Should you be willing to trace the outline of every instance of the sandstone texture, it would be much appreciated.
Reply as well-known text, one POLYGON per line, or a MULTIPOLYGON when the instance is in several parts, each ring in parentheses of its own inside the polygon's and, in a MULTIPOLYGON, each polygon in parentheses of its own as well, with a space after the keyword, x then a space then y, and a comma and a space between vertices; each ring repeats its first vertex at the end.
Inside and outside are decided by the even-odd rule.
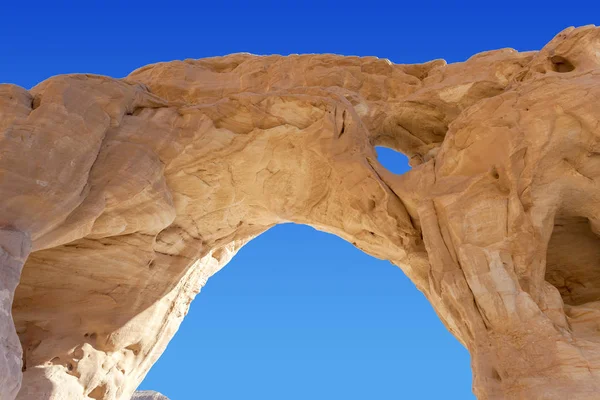
POLYGON ((170 341, 200 288, 247 242, 276 224, 295 221, 337 235, 373 256, 391 261, 406 273, 431 302, 444 324, 472 354, 473 390, 479 399, 600 399, 600 28, 589 26, 563 30, 541 50, 521 53, 511 49, 484 52, 456 65, 439 60, 417 65, 395 65, 384 59, 319 55, 257 56, 247 54, 161 63, 140 68, 123 79, 81 74, 52 77, 29 90, 10 84, 0 84, 0 400, 128 399, 170 341), (386 146, 409 156, 413 170, 400 176, 389 172, 378 162, 374 146, 386 146))

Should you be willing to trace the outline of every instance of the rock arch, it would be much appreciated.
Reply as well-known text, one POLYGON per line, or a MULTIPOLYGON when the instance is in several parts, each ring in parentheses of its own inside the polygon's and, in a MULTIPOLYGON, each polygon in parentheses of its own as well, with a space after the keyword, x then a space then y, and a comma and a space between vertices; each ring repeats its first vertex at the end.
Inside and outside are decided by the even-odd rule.
POLYGON ((520 53, 509 49, 481 53, 458 65, 437 61, 419 65, 395 65, 386 60, 329 55, 255 56, 247 54, 146 65, 122 80, 92 75, 67 75, 51 78, 28 91, 13 85, 0 85, 0 190, 4 199, 0 211, 2 266, 1 338, 8 350, 0 355, 0 397, 10 399, 121 399, 129 396, 164 349, 202 285, 248 241, 274 224, 288 221, 306 224, 342 237, 373 256, 387 259, 402 268, 432 303, 444 324, 472 353, 475 392, 479 398, 564 398, 568 394, 581 399, 597 397, 599 356, 597 319, 585 311, 597 309, 596 300, 565 306, 556 285, 546 281, 546 255, 557 213, 589 220, 595 235, 598 164, 599 29, 591 26, 565 30, 539 52, 520 53), (403 176, 390 173, 376 161, 375 145, 385 145, 408 155, 414 168, 403 176))

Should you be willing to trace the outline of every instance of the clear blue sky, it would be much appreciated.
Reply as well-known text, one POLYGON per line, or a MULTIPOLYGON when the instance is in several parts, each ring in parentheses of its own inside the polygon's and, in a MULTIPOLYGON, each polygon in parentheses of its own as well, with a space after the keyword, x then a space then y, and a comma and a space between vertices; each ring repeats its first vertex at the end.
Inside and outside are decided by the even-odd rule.
MULTIPOLYGON (((305 226, 283 225, 270 230, 243 248, 230 264, 209 281, 194 303, 178 334, 140 387, 161 391, 173 400, 300 400, 472 399, 469 354, 444 328, 427 302, 400 270, 385 261, 373 259, 342 240, 305 226)), ((397 63, 414 63, 442 57, 450 62, 461 61, 478 52, 503 47, 530 50, 539 49, 563 28, 571 25, 600 24, 599 6, 590 1, 565 2, 497 1, 464 2, 396 1, 294 2, 303 6, 292 6, 279 2, 199 1, 187 4, 174 1, 121 2, 65 2, 7 1, 0 5, 0 82, 15 83, 28 88, 50 76, 62 73, 85 72, 121 77, 144 64, 175 59, 198 58, 244 51, 258 54, 329 53, 386 57, 397 63)), ((399 174, 408 170, 405 158, 385 149, 380 151, 380 161, 399 174)))

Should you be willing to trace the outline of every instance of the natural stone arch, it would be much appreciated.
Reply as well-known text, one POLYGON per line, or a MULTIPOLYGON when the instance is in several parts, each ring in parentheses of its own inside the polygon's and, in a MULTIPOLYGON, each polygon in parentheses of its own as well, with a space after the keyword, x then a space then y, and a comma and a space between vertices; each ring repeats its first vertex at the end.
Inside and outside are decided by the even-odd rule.
POLYGON ((249 242, 218 272, 210 278, 191 304, 188 313, 165 351, 152 367, 137 390, 155 390, 172 399, 185 398, 196 382, 202 382, 204 397, 236 398, 243 390, 248 398, 275 396, 291 384, 303 382, 294 395, 308 397, 316 389, 323 395, 339 393, 342 398, 372 395, 376 398, 386 398, 400 384, 402 394, 419 393, 422 398, 435 397, 441 386, 420 387, 427 376, 437 376, 448 397, 470 398, 472 379, 468 352, 445 328, 424 296, 397 266, 366 254, 341 238, 305 225, 287 223, 272 227, 249 242), (168 379, 173 370, 178 371, 175 382, 168 379), (346 388, 343 382, 353 382, 346 388))
MULTIPOLYGON (((32 253, 21 279, 14 306, 17 330, 33 344, 26 354, 36 354, 75 375, 78 370, 89 370, 93 376, 88 378, 92 394, 99 386, 94 382, 103 371, 81 364, 98 362, 93 358, 121 351, 116 370, 128 372, 127 358, 159 344, 139 342, 141 338, 120 332, 130 330, 132 318, 146 330, 150 321, 173 319, 175 325, 181 320, 171 315, 159 316, 165 302, 179 302, 186 308, 198 288, 246 242, 272 225, 282 222, 310 223, 314 227, 336 234, 381 256, 390 251, 400 260, 407 258, 403 243, 409 243, 415 231, 402 204, 373 168, 378 163, 361 125, 337 110, 339 106, 325 98, 287 95, 283 101, 295 121, 287 122, 285 114, 268 114, 258 104, 273 107, 269 95, 248 95, 248 99, 226 101, 199 113, 191 128, 200 140, 190 143, 170 161, 159 160, 130 144, 141 140, 149 132, 142 129, 123 130, 136 136, 125 139, 105 139, 96 163, 106 168, 93 168, 89 175, 91 190, 103 190, 107 203, 124 182, 134 185, 141 181, 140 189, 128 189, 118 205, 125 204, 118 212, 107 210, 93 222, 92 232, 82 238, 32 253), (31 308, 36 296, 26 292, 41 284, 39 280, 62 268, 60 264, 67 257, 75 274, 64 277, 57 287, 47 287, 43 294, 53 300, 35 305, 36 320, 51 320, 57 309, 66 310, 54 326, 46 326, 61 342, 42 340, 35 329, 20 324, 21 310, 31 308), (272 125, 252 132, 234 120, 248 105, 255 114, 248 118, 272 125), (102 281, 103 290, 78 292, 72 288, 90 286, 85 282, 93 279, 102 281), (113 259, 115 264, 96 272, 87 267, 113 259), (127 257, 137 265, 138 270, 117 267, 127 257), (144 218, 162 224, 155 228, 146 221, 142 232, 136 231, 144 218), (76 318, 84 311, 73 303, 84 305, 86 316, 83 322, 76 318), (140 171, 150 171, 151 176, 133 177, 140 171), (111 313, 112 324, 106 326, 107 310, 111 313), (302 108, 311 117, 302 122, 302 108), (151 207, 145 218, 143 210, 148 203, 151 207), (133 305, 127 298, 138 299, 133 305), (172 209, 179 209, 172 219, 172 209), (111 191, 109 181, 116 183, 111 191)), ((162 109, 138 110, 134 114, 145 125, 157 114, 168 112, 162 109)), ((42 371, 34 368, 34 372, 25 371, 26 394, 28 379, 45 379, 36 375, 42 371)), ((80 383, 67 377, 73 384, 71 396, 79 396, 80 383)), ((111 386, 100 386, 104 397, 111 386)), ((159 323, 154 329, 159 331, 166 328, 159 323)), ((166 335, 164 346, 172 334, 173 330, 166 335)), ((63 391, 69 382, 60 382, 63 391)))
MULTIPOLYGON (((543 389, 545 398, 595 398, 597 391, 598 339, 582 311, 596 308, 596 299, 564 308, 559 291, 545 279, 547 245, 557 214, 589 219, 595 235, 597 187, 596 146, 598 133, 598 29, 588 27, 565 30, 537 54, 502 50, 483 53, 459 64, 394 65, 385 60, 327 55, 258 57, 245 54, 151 65, 121 80, 85 74, 53 77, 30 90, 0 84, 0 137, 3 205, 0 215, 2 230, 3 310, 7 312, 21 267, 25 263, 11 313, 24 351, 22 399, 84 398, 113 399, 129 397, 176 330, 190 302, 204 282, 246 242, 273 224, 288 221, 311 225, 344 238, 375 257, 388 259, 402 268, 429 300, 446 326, 472 353, 475 392, 479 398, 536 398, 543 389), (414 169, 401 176, 389 173, 375 160, 374 145, 387 145, 409 156, 414 169)), ((2 338, 10 348, 0 359, 0 395, 13 399, 20 383, 17 339, 9 328, 2 338)), ((10 315, 4 312, 2 327, 12 327, 10 315)))

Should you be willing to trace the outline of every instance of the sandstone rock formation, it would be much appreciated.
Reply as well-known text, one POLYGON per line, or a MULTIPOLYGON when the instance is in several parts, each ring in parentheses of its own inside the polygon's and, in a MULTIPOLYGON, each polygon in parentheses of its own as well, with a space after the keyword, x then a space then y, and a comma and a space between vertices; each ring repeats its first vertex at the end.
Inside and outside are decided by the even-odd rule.
POLYGON ((193 299, 207 279, 226 264, 245 243, 276 224, 293 221, 338 235, 371 255, 389 260, 401 268, 430 300, 446 327, 471 351, 475 394, 481 399, 600 399, 600 29, 589 26, 563 31, 538 52, 520 53, 509 48, 479 54, 462 63, 446 65, 442 59, 419 65, 395 65, 383 59, 322 55, 258 56, 243 54, 199 60, 178 61, 145 66, 122 80, 92 75, 63 75, 46 80, 29 91, 13 85, 0 85, 0 344, 0 398, 25 400, 68 399, 128 399, 173 336, 193 299), (394 175, 377 163, 374 145, 386 146, 408 155, 414 168, 404 175, 394 175))
POLYGON ((132 400, 169 400, 167 397, 159 393, 152 391, 136 391, 133 395, 131 399, 132 400))

